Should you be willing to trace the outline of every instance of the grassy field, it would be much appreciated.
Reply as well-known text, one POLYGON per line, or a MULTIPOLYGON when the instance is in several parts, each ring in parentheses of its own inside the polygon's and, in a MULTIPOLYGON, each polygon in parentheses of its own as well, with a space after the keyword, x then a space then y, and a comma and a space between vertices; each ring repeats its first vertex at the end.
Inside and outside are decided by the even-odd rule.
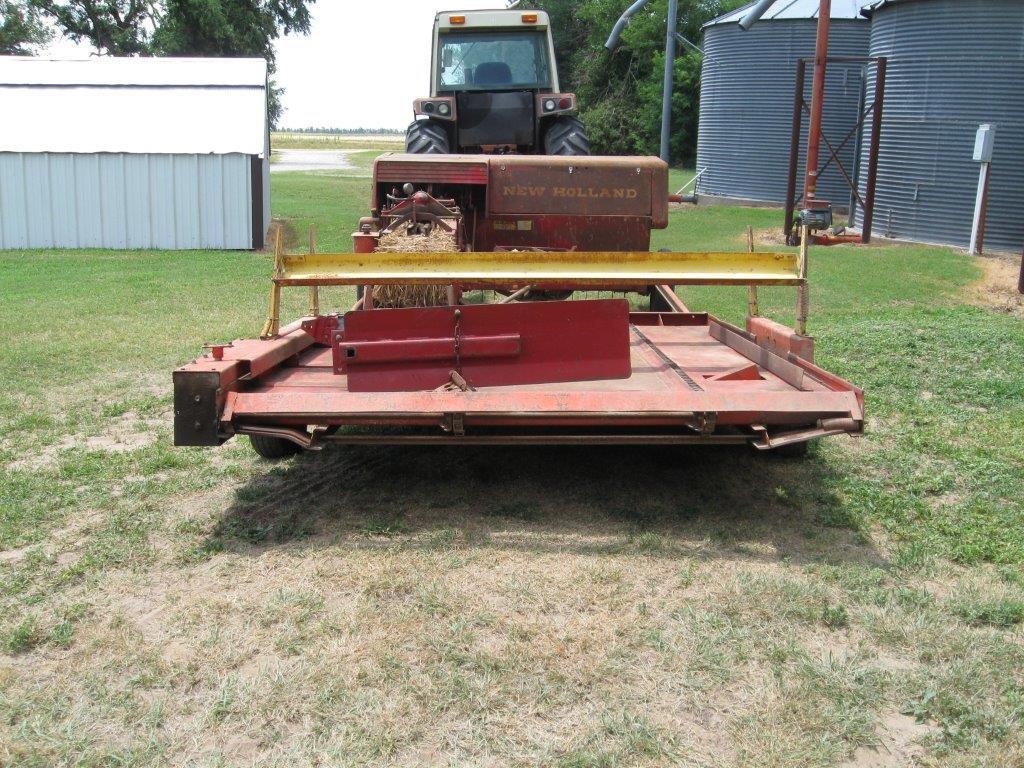
MULTIPOLYGON (((0 252, 5 341, 0 360, 0 766, 536 765, 555 766, 1021 766, 1024 760, 1024 319, 1009 289, 1013 266, 937 247, 820 248, 812 253, 812 328, 823 365, 866 388, 870 427, 864 438, 822 441, 800 462, 736 450, 391 448, 331 449, 276 465, 262 462, 240 441, 212 450, 172 448, 170 372, 208 341, 253 335, 261 325, 271 258, 257 253, 0 252)), ((321 248, 342 248, 367 203, 367 181, 349 176, 284 174, 272 178, 275 214, 301 233, 315 222, 321 248)), ((765 232, 781 220, 779 211, 717 207, 678 210, 654 247, 743 249, 746 225, 765 232)), ((741 321, 745 296, 733 289, 683 291, 689 304, 741 321)), ((793 291, 764 291, 765 313, 789 321, 793 291)), ((339 289, 325 301, 343 308, 353 297, 339 289)))

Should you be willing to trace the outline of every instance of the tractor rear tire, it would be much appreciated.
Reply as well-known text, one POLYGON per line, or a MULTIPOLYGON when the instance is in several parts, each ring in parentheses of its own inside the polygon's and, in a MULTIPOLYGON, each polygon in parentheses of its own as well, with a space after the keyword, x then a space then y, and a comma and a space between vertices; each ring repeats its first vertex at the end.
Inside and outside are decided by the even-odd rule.
POLYGON ((297 444, 281 438, 270 436, 253 434, 249 436, 252 447, 258 455, 265 459, 274 461, 290 457, 298 453, 302 450, 297 444))
POLYGON ((582 123, 577 117, 558 117, 551 122, 545 134, 544 145, 546 155, 577 156, 586 156, 591 155, 589 141, 582 123))
POLYGON ((407 127, 406 140, 406 152, 412 154, 450 154, 450 143, 445 126, 435 120, 425 119, 415 121, 407 127))

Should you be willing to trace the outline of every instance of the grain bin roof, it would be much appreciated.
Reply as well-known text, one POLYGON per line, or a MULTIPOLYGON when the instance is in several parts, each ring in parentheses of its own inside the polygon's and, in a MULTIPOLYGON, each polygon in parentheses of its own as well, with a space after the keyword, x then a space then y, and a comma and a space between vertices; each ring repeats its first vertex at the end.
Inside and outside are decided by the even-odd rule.
MULTIPOLYGON (((805 19, 817 19, 820 4, 818 0, 777 0, 760 19, 763 21, 805 19)), ((861 9, 868 4, 868 0, 832 0, 830 19, 847 19, 854 20, 861 19, 861 9)), ((737 23, 755 3, 751 2, 739 8, 705 23, 705 27, 723 24, 737 23)))
POLYGON ((264 154, 266 130, 266 61, 259 59, 119 58, 107 57, 78 60, 56 60, 31 57, 0 57, 0 98, 7 118, 0 136, 0 152, 27 152, 187 154, 264 154))
POLYGON ((870 18, 874 11, 884 6, 891 5, 900 2, 904 2, 907 0, 873 0, 870 2, 865 3, 862 11, 862 15, 870 18))

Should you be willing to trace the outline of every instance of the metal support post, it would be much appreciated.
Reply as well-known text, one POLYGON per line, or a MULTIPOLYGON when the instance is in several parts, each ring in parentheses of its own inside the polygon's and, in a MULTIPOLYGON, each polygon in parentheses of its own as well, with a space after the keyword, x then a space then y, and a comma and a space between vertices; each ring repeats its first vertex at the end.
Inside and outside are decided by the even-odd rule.
POLYGON ((284 275, 281 226, 275 228, 275 251, 273 277, 268 310, 268 315, 260 335, 261 339, 268 339, 276 337, 279 333, 280 321, 280 308, 281 286, 276 280, 284 275))
POLYGON ((791 133, 790 154, 787 182, 787 190, 784 231, 786 242, 792 244, 796 198, 796 181, 799 159, 799 147, 802 124, 802 114, 804 102, 803 95, 805 84, 806 63, 804 59, 799 59, 797 65, 791 133))
MULTIPOLYGON (((309 287, 309 305, 308 312, 309 316, 316 317, 320 315, 319 304, 319 286, 313 285, 309 287)), ((309 232, 309 253, 313 256, 316 252, 316 230, 315 225, 310 225, 309 232)))
POLYGON ((808 271, 808 252, 810 237, 810 229, 805 223, 801 228, 801 237, 798 264, 798 272, 801 281, 798 286, 798 296, 795 329, 796 333, 801 336, 806 336, 806 326, 809 308, 809 295, 807 279, 808 271))
MULTIPOLYGON (((759 315, 758 294, 756 285, 748 285, 748 317, 756 317, 759 315)), ((754 243, 753 228, 748 225, 747 234, 748 252, 753 254, 754 248, 754 243)))
POLYGON ((868 164, 864 201, 863 221, 861 242, 866 244, 870 242, 871 236, 874 210, 878 164, 887 68, 887 60, 884 56, 876 59, 876 75, 868 164))
POLYGON ((676 46, 676 29, 678 21, 678 0, 669 0, 668 21, 665 50, 665 61, 663 91, 663 100, 660 153, 661 159, 667 163, 670 161, 670 141, 673 83, 676 46))
POLYGON ((976 256, 982 254, 984 246, 984 238, 986 221, 990 171, 990 162, 982 162, 980 172, 973 219, 971 239, 969 249, 969 255, 976 256))

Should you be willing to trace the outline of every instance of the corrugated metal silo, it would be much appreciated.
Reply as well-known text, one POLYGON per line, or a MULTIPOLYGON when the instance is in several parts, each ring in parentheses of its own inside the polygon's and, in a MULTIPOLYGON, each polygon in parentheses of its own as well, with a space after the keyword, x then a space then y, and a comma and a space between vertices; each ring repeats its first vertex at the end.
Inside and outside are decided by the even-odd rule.
MULTIPOLYGON (((798 58, 814 57, 818 0, 778 0, 748 32, 737 25, 749 5, 707 23, 704 32, 697 163, 698 172, 705 169, 698 183, 698 194, 781 204, 785 201, 790 149, 796 66, 798 58)), ((823 132, 836 145, 856 126, 863 92, 863 64, 831 64, 828 70, 823 132)), ((870 24, 860 15, 864 0, 832 0, 830 56, 867 56, 870 24)), ((819 180, 817 195, 843 209, 849 204, 850 190, 838 169, 832 163, 819 180)), ((851 139, 840 153, 844 167, 854 175, 855 140, 851 139)), ((797 189, 802 187, 808 117, 804 116, 797 189)), ((808 66, 804 96, 809 102, 813 67, 808 66)), ((822 145, 822 163, 827 159, 827 147, 822 145)))
MULTIPOLYGON (((912 240, 965 247, 969 244, 979 166, 972 159, 976 131, 982 123, 997 123, 985 239, 986 248, 1019 251, 1024 243, 1024 4, 1020 0, 886 0, 865 10, 871 17, 871 56, 888 56, 883 126, 880 147, 873 232, 912 240)), ((872 94, 874 85, 870 76, 866 87, 872 94)))

